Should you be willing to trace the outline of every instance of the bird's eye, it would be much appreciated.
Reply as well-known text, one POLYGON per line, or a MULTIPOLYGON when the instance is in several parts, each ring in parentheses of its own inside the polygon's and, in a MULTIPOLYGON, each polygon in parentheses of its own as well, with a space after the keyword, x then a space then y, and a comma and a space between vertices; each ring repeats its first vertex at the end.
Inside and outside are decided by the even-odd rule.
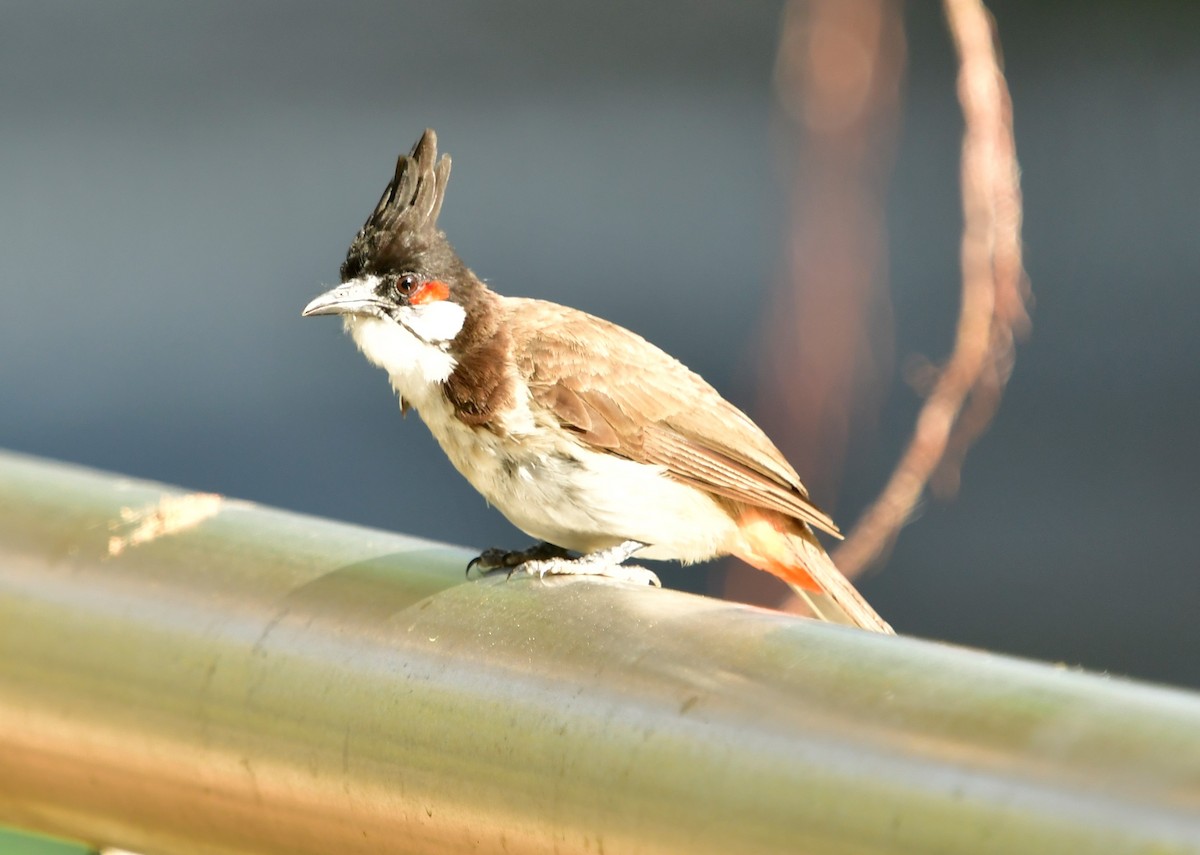
POLYGON ((415 290, 418 284, 418 278, 413 274, 407 274, 400 277, 396 282, 396 288, 400 295, 409 295, 415 290))

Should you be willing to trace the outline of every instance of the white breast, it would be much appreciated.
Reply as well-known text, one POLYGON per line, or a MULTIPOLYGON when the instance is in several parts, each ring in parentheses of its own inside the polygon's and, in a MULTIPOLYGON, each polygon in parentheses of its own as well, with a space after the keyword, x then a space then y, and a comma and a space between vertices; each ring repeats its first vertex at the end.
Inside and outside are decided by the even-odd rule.
POLYGON ((442 396, 417 404, 418 411, 453 464, 486 499, 529 536, 584 553, 635 540, 651 545, 641 556, 689 562, 706 560, 719 554, 736 529, 731 518, 710 496, 667 477, 662 469, 591 450, 574 441, 556 424, 543 423, 524 405, 510 416, 506 436, 462 424, 442 396))

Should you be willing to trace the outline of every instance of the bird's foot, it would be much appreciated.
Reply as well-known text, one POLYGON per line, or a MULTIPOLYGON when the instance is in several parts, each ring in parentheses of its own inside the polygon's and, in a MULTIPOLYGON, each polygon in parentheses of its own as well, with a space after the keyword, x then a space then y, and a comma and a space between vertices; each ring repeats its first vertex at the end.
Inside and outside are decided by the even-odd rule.
POLYGON ((590 561, 591 555, 586 555, 578 558, 570 559, 551 559, 527 562, 518 568, 525 573, 543 578, 547 575, 593 576, 657 587, 661 587, 661 582, 654 572, 642 566, 590 561))
POLYGON ((656 574, 644 567, 622 563, 646 545, 636 541, 626 541, 620 545, 574 558, 564 557, 555 557, 526 561, 514 569, 542 578, 547 575, 574 575, 597 576, 646 585, 661 587, 661 583, 656 574))
POLYGON ((512 552, 496 549, 486 551, 468 565, 468 571, 478 565, 484 573, 507 568, 509 576, 518 571, 541 578, 547 575, 574 575, 597 576, 646 585, 661 587, 661 583, 656 574, 644 567, 622 563, 646 545, 637 541, 626 541, 616 546, 572 558, 568 551, 548 543, 540 543, 524 551, 512 552))
POLYGON ((524 550, 511 551, 498 548, 487 549, 467 564, 466 571, 468 577, 472 569, 478 568, 483 575, 500 570, 507 570, 510 577, 517 568, 532 561, 559 559, 570 559, 570 552, 553 544, 542 541, 524 550))

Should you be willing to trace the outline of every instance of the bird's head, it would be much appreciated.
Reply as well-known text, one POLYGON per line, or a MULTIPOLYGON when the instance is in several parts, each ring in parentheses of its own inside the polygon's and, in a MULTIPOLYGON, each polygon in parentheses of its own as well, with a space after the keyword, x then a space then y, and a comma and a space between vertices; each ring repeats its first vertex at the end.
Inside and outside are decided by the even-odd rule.
POLYGON ((399 157, 394 175, 373 212, 356 236, 341 267, 341 284, 312 300, 303 311, 304 316, 335 314, 343 316, 345 324, 369 358, 381 365, 385 362, 367 349, 365 339, 393 340, 404 334, 422 344, 445 351, 463 329, 468 310, 483 286, 463 264, 437 224, 451 165, 449 156, 438 157, 434 130, 427 129, 408 155, 399 157))

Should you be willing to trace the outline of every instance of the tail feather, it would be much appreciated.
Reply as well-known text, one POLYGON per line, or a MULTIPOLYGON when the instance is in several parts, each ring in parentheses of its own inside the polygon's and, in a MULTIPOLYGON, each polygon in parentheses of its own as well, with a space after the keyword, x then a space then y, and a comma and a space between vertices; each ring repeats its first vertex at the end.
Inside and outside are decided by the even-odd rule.
POLYGON ((798 584, 790 583, 799 596, 806 601, 818 617, 832 622, 845 623, 885 634, 894 634, 894 630, 870 605, 844 575, 838 569, 824 549, 815 540, 815 536, 809 534, 810 540, 801 535, 789 535, 788 540, 798 553, 807 575, 817 582, 822 591, 812 592, 798 584))
POLYGON ((835 565, 807 524, 768 512, 746 511, 739 520, 740 542, 732 552, 741 559, 784 580, 803 599, 818 618, 831 622, 850 625, 885 634, 895 634, 893 630, 867 602, 835 565))

